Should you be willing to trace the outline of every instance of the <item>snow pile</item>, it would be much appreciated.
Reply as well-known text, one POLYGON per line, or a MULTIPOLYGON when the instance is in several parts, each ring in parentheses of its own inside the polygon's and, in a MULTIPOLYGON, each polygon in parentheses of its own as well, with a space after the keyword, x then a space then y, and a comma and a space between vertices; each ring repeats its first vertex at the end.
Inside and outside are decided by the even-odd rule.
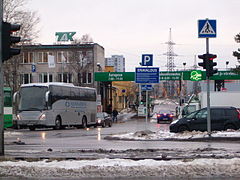
MULTIPOLYGON (((138 131, 134 133, 119 134, 105 137, 105 139, 110 139, 129 140, 174 140, 185 140, 203 138, 207 138, 209 137, 207 132, 194 131, 190 132, 176 133, 170 133, 169 131, 165 131, 159 130, 161 131, 154 132, 147 130, 143 131, 138 131)), ((211 135, 214 138, 240 138, 240 130, 231 130, 227 131, 213 131, 211 135)))
POLYGON ((4 131, 4 137, 10 137, 15 136, 19 136, 23 134, 22 132, 8 131, 4 131))
POLYGON ((148 177, 152 176, 163 177, 194 178, 205 177, 240 177, 240 159, 236 158, 231 159, 206 159, 184 160, 158 161, 149 159, 136 161, 123 159, 101 159, 89 161, 90 160, 70 161, 49 161, 47 160, 34 162, 18 161, 19 162, 5 161, 0 163, 0 176, 12 176, 35 177, 49 177, 47 178, 54 177, 101 177, 148 177))

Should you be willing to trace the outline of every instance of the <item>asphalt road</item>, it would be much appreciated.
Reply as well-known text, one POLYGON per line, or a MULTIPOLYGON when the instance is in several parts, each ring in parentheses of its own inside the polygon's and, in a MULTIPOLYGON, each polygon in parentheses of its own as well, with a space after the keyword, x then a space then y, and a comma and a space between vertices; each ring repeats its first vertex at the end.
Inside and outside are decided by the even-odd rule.
POLYGON ((114 158, 120 158, 130 151, 130 149, 137 153, 131 155, 134 157, 143 157, 143 155, 138 156, 138 153, 144 150, 146 157, 149 157, 149 153, 155 152, 154 156, 157 154, 162 154, 166 152, 174 154, 174 153, 183 152, 178 155, 183 155, 186 151, 193 155, 199 153, 204 149, 212 149, 219 152, 227 152, 231 153, 238 152, 240 148, 240 144, 233 142, 193 142, 171 141, 135 141, 105 140, 104 137, 111 135, 138 131, 147 129, 155 132, 158 131, 168 131, 168 125, 158 125, 154 122, 146 122, 144 118, 140 119, 131 119, 127 121, 113 124, 112 128, 100 128, 102 127, 95 128, 91 127, 86 129, 69 128, 62 130, 42 129, 38 129, 35 131, 31 131, 27 129, 15 130, 7 130, 5 133, 5 155, 12 157, 49 157, 62 158, 79 157, 83 158, 85 157, 98 158, 107 157, 105 156, 113 151, 116 152, 114 158))
MULTIPOLYGON (((165 124, 159 125, 155 122, 145 120, 145 118, 130 118, 133 114, 120 114, 118 123, 114 123, 111 128, 91 127, 86 129, 68 128, 63 130, 41 129, 36 129, 34 132, 27 129, 15 130, 5 130, 5 153, 6 157, 33 158, 83 158, 144 158, 158 158, 160 159, 166 156, 173 158, 190 157, 203 157, 207 158, 213 154, 218 157, 223 154, 227 156, 240 156, 240 146, 239 142, 230 141, 212 142, 193 142, 171 141, 132 141, 110 140, 104 140, 105 136, 139 131, 148 129, 155 132, 160 131, 169 131, 169 125, 165 124)), ((154 107, 153 112, 157 112, 162 109, 168 109, 174 111, 176 104, 168 100, 161 101, 154 107)))

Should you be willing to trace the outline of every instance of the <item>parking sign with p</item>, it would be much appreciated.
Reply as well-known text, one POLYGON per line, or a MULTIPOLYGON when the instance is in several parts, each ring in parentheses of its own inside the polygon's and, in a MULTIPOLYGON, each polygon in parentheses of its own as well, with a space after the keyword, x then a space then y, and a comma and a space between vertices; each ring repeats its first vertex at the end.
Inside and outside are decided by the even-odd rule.
POLYGON ((153 54, 143 54, 142 57, 142 61, 141 65, 144 66, 153 66, 153 54))

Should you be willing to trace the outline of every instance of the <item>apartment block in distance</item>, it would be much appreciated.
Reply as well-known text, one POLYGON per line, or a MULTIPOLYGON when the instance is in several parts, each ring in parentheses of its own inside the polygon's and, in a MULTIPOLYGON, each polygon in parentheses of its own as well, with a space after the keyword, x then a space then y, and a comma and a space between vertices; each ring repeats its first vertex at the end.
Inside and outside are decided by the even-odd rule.
POLYGON ((113 55, 109 58, 105 58, 105 65, 108 66, 113 66, 116 73, 117 72, 125 72, 125 60, 124 56, 120 55, 113 55))

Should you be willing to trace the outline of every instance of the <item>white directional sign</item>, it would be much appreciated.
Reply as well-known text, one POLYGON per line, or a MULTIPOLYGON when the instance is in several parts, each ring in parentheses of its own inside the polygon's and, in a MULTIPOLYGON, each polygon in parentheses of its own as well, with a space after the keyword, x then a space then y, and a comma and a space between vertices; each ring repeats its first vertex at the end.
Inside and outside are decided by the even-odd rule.
POLYGON ((216 36, 216 20, 211 20, 207 19, 205 20, 199 20, 198 23, 198 37, 201 38, 215 38, 216 36))

